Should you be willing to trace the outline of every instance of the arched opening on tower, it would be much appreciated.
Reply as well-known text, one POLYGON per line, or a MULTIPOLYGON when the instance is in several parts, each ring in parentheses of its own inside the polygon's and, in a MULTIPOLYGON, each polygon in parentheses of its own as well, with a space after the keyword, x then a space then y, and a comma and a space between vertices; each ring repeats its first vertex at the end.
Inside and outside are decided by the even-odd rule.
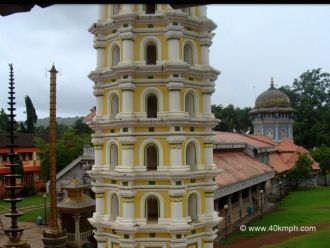
POLYGON ((119 215, 119 200, 117 195, 115 194, 114 193, 111 197, 111 207, 110 216, 112 220, 115 220, 119 215))
POLYGON ((184 61, 189 64, 192 65, 193 65, 193 49, 191 45, 190 44, 186 44, 184 47, 184 61))
POLYGON ((110 105, 110 118, 113 119, 119 112, 119 100, 118 95, 114 94, 113 95, 111 98, 110 105))
POLYGON ((152 196, 153 197, 149 197, 146 201, 146 213, 147 223, 156 223, 158 222, 159 214, 159 202, 157 198, 152 196))
POLYGON ((188 113, 190 117, 194 117, 195 113, 195 102, 194 95, 191 93, 187 93, 185 97, 185 112, 189 112, 188 113))
POLYGON ((188 217, 189 215, 192 221, 197 221, 198 219, 198 205, 197 207, 198 202, 196 194, 192 193, 194 194, 190 194, 188 198, 188 217))
POLYGON ((120 50, 118 45, 115 45, 112 50, 112 56, 111 65, 114 66, 118 65, 118 64, 120 61, 120 50))
POLYGON ((191 143, 189 143, 186 148, 186 165, 190 166, 191 170, 197 169, 196 168, 197 163, 196 154, 196 149, 195 144, 191 143))
POLYGON ((145 161, 146 169, 149 170, 157 170, 158 162, 158 150, 156 145, 154 144, 150 144, 146 146, 145 151, 145 161))
POLYGON ((157 58, 157 48, 156 44, 152 43, 148 43, 146 47, 146 64, 148 65, 152 65, 156 64, 157 58))
POLYGON ((117 166, 118 164, 118 146, 116 144, 112 144, 110 147, 110 166, 113 167, 117 166))
POLYGON ((145 4, 145 10, 146 14, 155 14, 156 9, 156 5, 154 4, 145 4))
POLYGON ((147 113, 147 118, 157 118, 158 102, 158 101, 157 97, 153 94, 152 94, 147 97, 146 103, 147 109, 146 107, 147 113))

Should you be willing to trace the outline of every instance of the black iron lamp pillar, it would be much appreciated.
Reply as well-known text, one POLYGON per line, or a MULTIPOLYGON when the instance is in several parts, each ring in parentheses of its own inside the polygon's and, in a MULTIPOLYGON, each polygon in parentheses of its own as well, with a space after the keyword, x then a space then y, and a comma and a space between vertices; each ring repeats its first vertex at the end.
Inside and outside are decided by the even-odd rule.
POLYGON ((280 191, 280 202, 282 199, 282 181, 279 181, 280 191))
POLYGON ((19 212, 18 213, 16 203, 23 199, 16 197, 16 190, 22 187, 16 185, 16 179, 21 176, 16 172, 18 157, 18 155, 15 151, 15 146, 14 141, 17 136, 15 134, 17 123, 14 118, 17 115, 13 112, 16 110, 15 105, 15 96, 14 88, 15 90, 14 82, 13 65, 9 64, 10 69, 9 90, 9 103, 8 101, 9 106, 8 111, 9 111, 8 120, 9 121, 8 136, 10 143, 8 146, 10 150, 9 155, 9 162, 6 166, 10 168, 10 173, 5 176, 7 183, 9 180, 9 185, 5 186, 7 193, 9 197, 4 199, 5 202, 10 202, 11 206, 11 210, 10 213, 6 213, 5 216, 11 218, 11 226, 4 228, 4 232, 9 239, 2 247, 7 248, 30 248, 30 246, 26 240, 21 239, 23 234, 24 228, 19 227, 16 219, 24 214, 19 212))
POLYGON ((260 201, 261 203, 260 208, 261 206, 260 211, 261 211, 260 214, 260 219, 263 219, 263 190, 260 190, 260 201))
POLYGON ((47 225, 46 218, 47 220, 46 207, 46 194, 43 194, 44 204, 44 224, 47 225))
POLYGON ((227 242, 228 234, 228 205, 226 204, 224 205, 225 215, 225 239, 227 242))

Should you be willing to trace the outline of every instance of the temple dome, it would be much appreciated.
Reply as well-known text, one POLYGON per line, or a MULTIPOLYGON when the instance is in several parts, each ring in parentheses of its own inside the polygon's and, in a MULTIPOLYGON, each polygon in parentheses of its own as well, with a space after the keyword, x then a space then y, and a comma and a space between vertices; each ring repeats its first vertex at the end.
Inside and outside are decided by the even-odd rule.
POLYGON ((271 79, 271 85, 269 89, 260 94, 257 98, 255 102, 255 108, 259 108, 278 107, 290 107, 291 103, 289 98, 286 94, 279 90, 274 87, 273 79, 271 79))

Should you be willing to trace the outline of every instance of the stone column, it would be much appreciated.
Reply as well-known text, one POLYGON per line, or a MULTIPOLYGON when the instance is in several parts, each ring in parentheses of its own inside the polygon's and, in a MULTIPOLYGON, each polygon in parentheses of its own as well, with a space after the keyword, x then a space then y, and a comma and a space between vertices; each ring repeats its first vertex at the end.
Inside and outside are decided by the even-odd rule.
POLYGON ((242 191, 241 189, 238 193, 239 201, 239 207, 240 211, 239 209, 240 217, 241 218, 242 218, 243 212, 243 202, 242 195, 242 191))
POLYGON ((168 60, 178 61, 179 59, 179 39, 175 38, 171 38, 169 39, 168 40, 168 60))
POLYGON ((249 203, 249 207, 252 207, 253 203, 252 194, 252 190, 250 186, 248 189, 248 195, 249 203))
POLYGON ((204 18, 208 17, 207 16, 207 6, 205 5, 201 5, 203 6, 199 6, 200 10, 200 16, 204 18))
POLYGON ((133 169, 134 163, 134 144, 136 140, 135 138, 125 137, 120 137, 119 140, 120 144, 121 142, 122 149, 119 149, 122 153, 121 159, 122 157, 122 162, 120 166, 117 166, 116 171, 120 171, 122 172, 126 171, 130 171, 133 169))
POLYGON ((106 19, 106 5, 102 4, 100 4, 99 7, 99 13, 98 13, 99 15, 98 20, 101 21, 102 21, 106 19))
POLYGON ((171 222, 175 225, 187 225, 186 220, 183 216, 182 199, 185 192, 184 190, 180 189, 174 189, 176 190, 171 190, 170 189, 169 194, 171 198, 171 222))
POLYGON ((122 197, 122 216, 118 218, 117 216, 117 222, 122 223, 120 224, 131 225, 131 226, 135 225, 134 214, 134 203, 135 199, 134 196, 124 196, 126 197, 122 197))
POLYGON ((232 219, 232 206, 231 199, 231 195, 229 195, 227 196, 228 204, 228 224, 230 224, 232 219))
POLYGON ((97 242, 97 248, 106 248, 106 241, 101 240, 103 241, 100 240, 98 241, 97 242))
POLYGON ((176 168, 177 168, 183 165, 182 158, 182 152, 181 145, 183 144, 177 143, 170 143, 170 161, 171 167, 176 168))
POLYGON ((133 106, 134 90, 136 86, 132 83, 128 82, 129 83, 122 83, 121 82, 120 87, 122 90, 122 106, 120 114, 119 114, 121 119, 128 119, 133 117, 133 106))
POLYGON ((131 13, 133 10, 133 4, 123 4, 122 7, 123 5, 122 12, 126 12, 131 13))
POLYGON ((204 242, 204 247, 207 248, 213 248, 213 242, 211 241, 209 242, 204 242))
POLYGON ((214 192, 205 192, 205 198, 206 196, 205 202, 206 200, 205 206, 206 214, 209 215, 213 215, 215 211, 214 210, 214 192))
POLYGON ((213 164, 213 147, 214 147, 213 143, 204 143, 204 149, 205 167, 211 167, 213 164))
MULTIPOLYGON (((98 117, 102 115, 103 115, 103 91, 98 89, 94 89, 94 96, 96 96, 96 117, 98 117)), ((109 112, 110 114, 110 111, 109 112)))
POLYGON ((122 64, 129 63, 133 61, 134 59, 134 38, 135 36, 131 29, 133 29, 131 25, 129 25, 129 26, 123 29, 119 34, 119 38, 123 40, 122 44, 123 44, 121 51, 122 55, 122 61, 119 63, 122 64))
POLYGON ((180 52, 179 40, 182 36, 182 26, 177 25, 177 27, 171 24, 168 26, 169 30, 165 35, 167 37, 168 43, 168 60, 171 61, 178 61, 180 60, 179 56, 180 52))
POLYGON ((97 167, 101 167, 103 166, 102 157, 102 150, 103 146, 98 144, 96 144, 94 145, 95 161, 95 165, 93 166, 97 167))
POLYGON ((180 170, 185 170, 186 168, 187 167, 183 165, 182 150, 182 143, 184 142, 185 138, 184 136, 169 136, 167 139, 170 149, 170 167, 171 169, 180 170))
POLYGON ((79 241, 78 242, 80 241, 80 217, 82 217, 78 214, 77 214, 73 215, 73 216, 75 223, 75 241, 79 241))
MULTIPOLYGON (((209 39, 211 38, 204 38, 203 40, 202 38, 200 42, 201 50, 202 65, 208 66, 209 64, 209 47, 212 43, 213 42, 209 39)), ((209 34, 205 34, 205 36, 207 35, 209 34)))
POLYGON ((166 85, 169 91, 169 116, 172 117, 176 117, 183 114, 183 112, 181 109, 181 102, 180 91, 183 86, 183 84, 181 81, 174 79, 166 85))
POLYGON ((103 38, 102 35, 99 34, 99 35, 95 41, 94 44, 94 48, 96 49, 97 53, 96 70, 99 70, 103 68, 104 67, 105 55, 105 46, 103 41, 101 41, 99 40, 103 38))
POLYGON ((96 219, 101 218, 103 217, 104 213, 104 192, 97 192, 95 195, 96 205, 96 209, 94 215, 96 219))

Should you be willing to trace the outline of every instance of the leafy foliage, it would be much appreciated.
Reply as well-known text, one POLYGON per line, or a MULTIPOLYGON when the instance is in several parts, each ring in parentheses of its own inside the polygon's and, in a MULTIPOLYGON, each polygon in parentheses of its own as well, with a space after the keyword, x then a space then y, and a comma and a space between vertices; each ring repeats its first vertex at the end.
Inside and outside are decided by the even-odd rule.
POLYGON ((311 149, 311 154, 314 159, 318 162, 319 162, 322 173, 325 177, 325 185, 327 186, 326 174, 330 171, 330 147, 327 146, 323 144, 322 146, 311 149))
MULTIPOLYGON (((83 147, 87 144, 91 144, 91 136, 92 130, 85 124, 80 121, 82 120, 77 120, 73 126, 71 127, 64 124, 57 125, 57 135, 56 156, 57 172, 61 171, 62 169, 83 153, 83 147)), ((49 144, 39 137, 40 138, 36 138, 36 142, 37 146, 40 150, 41 170, 41 176, 45 181, 49 180, 49 144)))
POLYGON ((5 112, 3 108, 1 108, 0 113, 0 133, 4 133, 7 132, 9 125, 8 119, 8 115, 5 112))
POLYGON ((280 89, 289 96, 293 107, 297 110, 296 117, 293 128, 294 128, 294 135, 295 143, 305 146, 309 149, 323 144, 330 146, 330 73, 322 73, 320 68, 311 70, 308 70, 299 76, 299 78, 294 80, 292 87, 288 86, 281 87, 280 89))
POLYGON ((26 96, 25 99, 26 110, 27 118, 25 122, 27 131, 29 133, 33 133, 35 128, 35 125, 38 119, 38 117, 36 113, 35 109, 31 100, 29 96, 26 96))
POLYGON ((242 109, 238 107, 235 108, 232 104, 231 104, 224 108, 222 105, 212 105, 211 107, 212 111, 216 118, 220 119, 221 121, 215 128, 215 130, 220 131, 236 132, 241 133, 246 133, 253 129, 252 122, 248 114, 251 109, 252 108, 246 107, 242 109))
POLYGON ((289 180, 294 180, 296 184, 296 188, 302 182, 311 177, 312 167, 313 161, 309 158, 308 153, 299 153, 298 156, 298 158, 295 164, 295 166, 288 171, 287 176, 289 180))

